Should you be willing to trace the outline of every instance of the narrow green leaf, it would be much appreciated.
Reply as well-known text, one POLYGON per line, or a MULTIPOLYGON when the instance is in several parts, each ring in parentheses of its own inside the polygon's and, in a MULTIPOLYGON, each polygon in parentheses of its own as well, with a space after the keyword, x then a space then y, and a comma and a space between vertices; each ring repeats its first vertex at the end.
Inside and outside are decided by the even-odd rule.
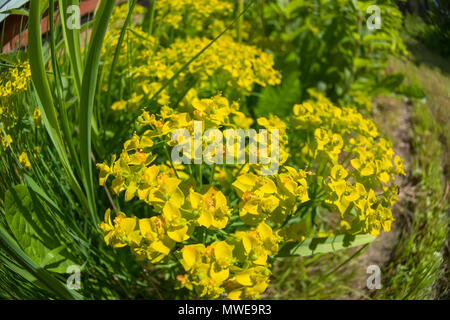
POLYGON ((79 125, 80 133, 80 155, 82 170, 83 180, 93 221, 97 225, 99 221, 95 208, 94 186, 92 177, 91 142, 92 121, 95 95, 96 91, 100 56, 109 20, 115 5, 115 1, 102 1, 96 15, 89 45, 88 54, 82 82, 82 87, 80 105, 80 121, 79 125))
POLYGON ((109 94, 108 105, 112 104, 111 103, 111 88, 113 80, 115 66, 118 60, 123 40, 124 40, 125 33, 131 20, 133 11, 135 7, 136 3, 136 1, 132 1, 131 5, 129 8, 127 16, 124 24, 122 27, 118 42, 116 48, 111 66, 110 71, 108 82, 108 90, 109 94))
POLYGON ((22 8, 18 9, 13 9, 0 12, 1 14, 5 14, 16 15, 28 16, 28 11, 26 9, 22 8))
POLYGON ((277 256, 279 257, 298 256, 308 256, 323 253, 329 253, 363 245, 372 242, 377 238, 369 234, 362 235, 353 236, 349 235, 339 235, 334 237, 322 238, 311 238, 299 243, 291 242, 287 243, 281 247, 277 256))
POLYGON ((59 0, 60 11, 63 31, 64 41, 71 65, 72 66, 71 71, 74 77, 78 96, 80 97, 83 68, 81 56, 80 39, 80 30, 75 28, 68 28, 68 21, 69 18, 68 13, 68 8, 73 5, 79 6, 79 0, 59 0))

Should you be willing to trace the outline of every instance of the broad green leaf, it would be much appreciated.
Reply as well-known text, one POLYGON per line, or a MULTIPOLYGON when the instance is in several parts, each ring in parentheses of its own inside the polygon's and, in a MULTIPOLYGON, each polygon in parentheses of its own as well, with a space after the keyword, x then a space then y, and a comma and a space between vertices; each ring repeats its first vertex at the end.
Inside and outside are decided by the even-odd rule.
POLYGON ((18 9, 21 8, 24 4, 28 2, 28 0, 14 0, 10 1, 4 1, 0 2, 0 22, 1 22, 9 16, 8 10, 18 9))
POLYGON ((259 97, 256 107, 255 112, 257 116, 265 116, 271 113, 281 117, 288 115, 292 111, 292 107, 296 102, 301 101, 301 84, 297 73, 292 72, 283 79, 281 85, 273 87, 269 86, 263 88, 259 97))
POLYGON ((28 256, 41 267, 45 267, 48 270, 61 273, 65 273, 68 266, 76 264, 72 261, 72 257, 62 245, 57 237, 58 231, 52 223, 51 216, 34 193, 27 187, 23 185, 19 185, 12 188, 6 193, 5 204, 5 215, 9 226, 19 244, 28 256))
POLYGON ((26 277, 25 278, 33 281, 33 277, 37 279, 40 284, 46 289, 50 290, 60 297, 66 299, 83 299, 83 297, 76 292, 68 289, 65 285, 58 280, 51 274, 35 263, 19 246, 16 242, 0 223, 0 247, 23 269, 18 268, 10 268, 15 272, 26 277), (27 276, 26 271, 31 274, 27 276))
POLYGON ((359 246, 369 243, 375 240, 377 238, 369 234, 362 235, 353 236, 349 235, 341 235, 333 237, 323 238, 315 238, 307 239, 300 243, 291 242, 287 243, 280 248, 278 255, 278 257, 299 256, 308 256, 321 253, 328 253, 359 246))

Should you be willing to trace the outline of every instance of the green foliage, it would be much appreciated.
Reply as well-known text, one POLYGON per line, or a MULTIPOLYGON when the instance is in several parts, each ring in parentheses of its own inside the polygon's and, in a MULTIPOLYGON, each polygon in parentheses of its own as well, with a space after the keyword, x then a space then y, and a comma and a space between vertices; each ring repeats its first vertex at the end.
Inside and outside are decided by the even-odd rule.
POLYGON ((280 116, 287 116, 291 111, 292 107, 296 102, 301 101, 301 83, 298 74, 293 72, 285 75, 281 84, 275 87, 267 87, 263 89, 259 95, 255 109, 256 116, 261 117, 271 113, 274 113, 280 116))
POLYGON ((65 273, 68 266, 76 264, 72 260, 73 258, 67 250, 66 245, 57 238, 62 232, 54 224, 49 223, 52 219, 51 215, 44 207, 35 194, 30 192, 26 186, 20 185, 9 190, 6 195, 5 204, 5 217, 12 232, 20 245, 28 256, 40 266, 48 270, 60 273, 65 273))
POLYGON ((280 249, 278 256, 308 256, 323 253, 328 253, 360 246, 370 243, 375 240, 376 237, 367 234, 365 235, 356 235, 358 236, 342 235, 333 237, 312 239, 308 239, 300 243, 288 243, 280 249))
POLYGON ((422 38, 425 44, 434 49, 438 52, 445 57, 450 57, 450 2, 443 0, 437 0, 435 1, 431 1, 431 9, 429 13, 428 20, 428 27, 426 28, 422 38))
MULTIPOLYGON (((263 32, 266 36, 256 40, 276 55, 277 67, 282 70, 284 86, 299 87, 302 100, 306 98, 308 89, 313 88, 323 92, 334 101, 342 104, 355 103, 362 108, 367 108, 367 97, 377 94, 382 90, 391 91, 393 86, 383 75, 385 66, 390 55, 403 55, 407 52, 400 36, 402 17, 393 1, 325 1, 299 0, 295 1, 269 1, 264 7, 264 17, 254 17, 256 26, 259 18, 265 21, 263 32), (366 9, 373 4, 378 5, 381 11, 381 30, 368 30, 366 23, 370 16, 366 9), (295 73, 300 81, 299 86, 292 81, 291 73, 295 73)), ((269 105, 273 99, 273 88, 265 88, 262 92, 260 105, 269 105)), ((283 91, 278 96, 282 102, 285 91, 283 91)), ((400 86, 397 81, 394 86, 400 86)))
POLYGON ((450 4, 445 1, 439 1, 428 1, 431 7, 429 11, 425 12, 425 16, 423 19, 415 13, 411 14, 407 13, 405 19, 405 31, 411 36, 419 40, 431 49, 446 58, 450 57, 450 4))
MULTIPOLYGON (((169 264, 158 267, 135 259, 127 249, 112 250, 105 246, 103 235, 97 231, 99 213, 96 208, 125 208, 147 217, 149 212, 140 205, 128 204, 118 197, 111 197, 109 188, 99 189, 93 182, 97 176, 91 165, 118 151, 118 147, 136 128, 131 124, 137 115, 111 112, 111 100, 123 100, 133 92, 136 85, 128 74, 136 52, 149 45, 149 39, 157 38, 161 41, 154 49, 168 48, 175 38, 185 39, 199 34, 199 27, 206 28, 212 21, 211 17, 194 24, 195 17, 187 16, 181 22, 186 28, 161 27, 161 17, 155 16, 155 5, 151 6, 143 15, 142 34, 131 27, 135 2, 130 0, 125 22, 117 35, 104 42, 114 2, 104 0, 96 12, 90 42, 83 49, 79 31, 50 25, 49 41, 42 43, 40 31, 41 17, 49 2, 32 1, 30 11, 14 12, 30 16, 29 52, 35 90, 14 98, 14 106, 18 109, 14 134, 15 144, 1 151, 0 173, 0 298, 86 298, 91 299, 142 298, 184 298, 186 293, 173 293, 174 280, 181 271, 169 264), (67 265, 82 265, 83 287, 78 295, 64 287, 67 265), (35 104, 40 108, 46 133, 33 124, 32 115, 35 104), (28 151, 31 168, 24 168, 18 154, 23 150, 28 151), (103 49, 106 56, 114 54, 112 65, 102 60, 103 49), (134 47, 133 37, 140 39, 140 47, 134 47), (35 145, 43 148, 38 152, 31 151, 35 145), (108 83, 106 95, 103 86, 108 83)), ((238 41, 253 42, 273 53, 284 78, 280 86, 257 87, 240 101, 255 119, 273 113, 285 117, 291 112, 293 104, 307 100, 311 88, 323 92, 341 107, 356 104, 360 108, 369 108, 371 95, 395 92, 419 99, 425 96, 417 83, 403 84, 403 74, 383 72, 389 55, 404 55, 405 49, 399 34, 402 18, 392 1, 308 0, 283 1, 270 0, 250 3, 243 11, 243 1, 238 1, 232 16, 218 33, 207 29, 211 41, 186 62, 152 95, 142 100, 153 114, 157 110, 155 101, 166 88, 171 90, 172 103, 179 104, 199 79, 189 78, 179 86, 173 85, 225 32, 232 33, 235 26, 238 41), (368 30, 365 23, 369 15, 365 10, 372 3, 381 7, 382 29, 373 31, 368 30), (249 35, 248 25, 260 28, 249 35), (248 8, 249 16, 243 17, 248 8)), ((274 274, 276 288, 289 289, 293 297, 319 298, 348 289, 341 285, 331 288, 333 284, 353 276, 350 271, 340 278, 334 272, 360 254, 374 238, 368 235, 308 238, 300 243, 289 243, 280 250, 280 256, 316 256, 302 259, 299 265, 294 257, 283 264, 277 262, 274 274), (323 271, 318 277, 308 277, 312 265, 323 271), (351 256, 341 249, 364 246, 351 256), (305 290, 299 294, 292 293, 297 285, 305 290), (298 279, 288 282, 291 274, 299 275, 298 279)), ((416 233, 406 241, 402 250, 412 255, 424 254, 436 269, 441 261, 431 256, 439 247, 443 231, 439 229, 439 240, 426 238, 434 229, 426 225, 426 221, 440 221, 440 211, 433 207, 418 207, 428 213, 413 226, 416 233)), ((410 285, 425 273, 425 266, 410 280, 407 273, 392 266, 393 279, 390 287, 397 291, 398 284, 406 278, 410 285)), ((429 288, 435 276, 426 279, 403 297, 422 297, 422 287, 429 288)), ((419 180, 426 180, 426 175, 436 178, 439 173, 433 164, 424 164, 428 171, 419 172, 423 166, 416 166, 419 180)), ((423 137, 432 129, 426 125, 417 125, 416 134, 423 137)), ((206 174, 214 176, 214 170, 199 168, 198 173, 202 185, 206 174)), ((204 91, 230 86, 215 74, 217 83, 204 91)), ((424 183, 423 191, 438 190, 436 181, 424 183)), ((79 0, 59 0, 62 10, 79 0)), ((0 59, 8 64, 16 61, 3 54, 0 59)), ((437 201, 430 193, 423 201, 437 201)), ((193 237, 206 237, 202 229, 193 237)), ((417 109, 418 119, 428 118, 417 109)), ((0 138, 6 135, 2 124, 0 138)), ((388 297, 397 296, 386 290, 388 297)), ((50 1, 52 15, 54 1, 50 1)))

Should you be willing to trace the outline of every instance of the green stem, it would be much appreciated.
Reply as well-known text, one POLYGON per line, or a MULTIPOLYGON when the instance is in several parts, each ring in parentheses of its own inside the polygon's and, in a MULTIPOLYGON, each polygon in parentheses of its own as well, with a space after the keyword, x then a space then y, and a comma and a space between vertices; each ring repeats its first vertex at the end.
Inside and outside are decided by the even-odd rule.
POLYGON ((151 0, 150 5, 149 11, 150 13, 150 17, 148 29, 148 34, 152 35, 153 31, 153 26, 155 14, 156 0, 151 0))
POLYGON ((237 13, 238 11, 237 34, 237 40, 239 44, 242 40, 242 32, 243 18, 242 14, 239 14, 243 11, 244 7, 244 0, 238 0, 238 8, 237 13))
POLYGON ((174 165, 167 146, 167 142, 165 140, 164 146, 164 150, 172 168, 177 178, 179 179, 179 177, 176 169, 174 165))

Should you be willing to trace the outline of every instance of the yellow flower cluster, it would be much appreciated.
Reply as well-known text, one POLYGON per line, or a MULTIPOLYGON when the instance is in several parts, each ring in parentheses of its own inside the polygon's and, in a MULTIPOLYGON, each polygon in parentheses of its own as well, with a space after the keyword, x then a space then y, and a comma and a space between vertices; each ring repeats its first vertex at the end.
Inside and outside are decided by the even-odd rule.
POLYGON ((275 254, 278 250, 278 240, 270 227, 264 222, 254 228, 244 231, 238 231, 233 234, 225 241, 217 241, 206 247, 202 244, 186 245, 180 250, 178 255, 181 263, 186 273, 178 276, 179 285, 195 292, 201 297, 205 296, 216 298, 225 294, 230 299, 255 299, 266 290, 271 273, 267 261, 269 255, 275 254))
POLYGON ((99 164, 100 184, 104 185, 109 176, 113 176, 111 187, 115 194, 125 193, 125 202, 136 197, 154 208, 150 218, 129 217, 120 212, 112 224, 109 210, 101 227, 105 234, 105 242, 115 247, 129 246, 138 259, 158 264, 177 257, 185 271, 178 276, 179 287, 194 291, 197 295, 214 298, 247 299, 257 298, 267 287, 270 275, 270 256, 277 255, 279 243, 305 240, 306 236, 325 237, 336 233, 365 234, 377 235, 382 227, 387 232, 393 220, 391 208, 397 199, 395 182, 395 176, 405 174, 401 159, 395 155, 389 142, 380 136, 374 123, 366 119, 355 109, 337 107, 321 95, 311 91, 314 99, 293 107, 293 114, 286 123, 274 115, 258 118, 255 123, 241 112, 237 103, 231 103, 220 94, 207 99, 199 99, 193 88, 175 110, 165 105, 157 115, 144 111, 137 121, 137 127, 142 133, 125 142, 120 158, 113 157, 110 164, 99 164), (191 167, 170 163, 170 150, 175 144, 171 137, 174 131, 181 128, 187 129, 194 138, 194 121, 201 121, 203 131, 209 128, 235 128, 247 129, 256 124, 261 128, 278 129, 280 134, 280 171, 270 176, 259 175, 260 165, 230 165, 211 168, 212 182, 222 187, 201 184, 191 167), (335 210, 340 213, 340 223, 329 230, 313 229, 303 214, 318 204, 334 215, 335 210), (198 237, 199 233, 208 234, 208 238, 198 237), (296 167, 309 168, 309 172, 296 167))
MULTIPOLYGON (((245 95, 249 94, 256 83, 262 86, 271 85, 276 85, 280 83, 280 78, 278 72, 273 69, 274 61, 271 55, 254 46, 238 43, 229 37, 223 36, 218 40, 192 63, 190 64, 187 72, 180 75, 177 81, 184 82, 187 75, 197 78, 200 82, 199 89, 206 89, 210 92, 219 88, 210 88, 212 81, 205 81, 213 77, 224 80, 227 86, 238 89, 245 95)), ((178 39, 169 47, 157 53, 153 63, 149 63, 147 71, 144 65, 142 71, 144 76, 154 74, 154 71, 160 71, 157 75, 159 81, 164 81, 168 79, 178 70, 201 50, 209 44, 211 40, 207 38, 196 38, 178 39), (167 66, 170 72, 162 72, 160 64, 167 66)), ((142 52, 139 60, 146 61, 151 61, 152 51, 147 50, 142 52)))
MULTIPOLYGON (((247 45, 233 41, 230 37, 223 36, 195 60, 184 72, 180 73, 173 83, 173 87, 167 88, 160 93, 156 100, 159 105, 168 105, 177 101, 171 101, 170 97, 177 97, 184 90, 191 88, 189 95, 209 96, 220 91, 226 92, 232 89, 232 94, 249 95, 254 85, 276 85, 280 83, 280 74, 273 68, 274 64, 273 57, 254 46, 247 45)), ((159 47, 154 38, 143 32, 136 27, 130 27, 122 46, 115 70, 122 70, 123 75, 132 82, 135 87, 132 92, 123 94, 126 98, 114 103, 110 108, 115 111, 120 111, 128 107, 129 112, 134 113, 154 96, 168 80, 205 47, 210 43, 211 39, 198 37, 183 39, 177 39, 167 48, 159 47), (127 57, 130 53, 128 50, 132 50, 134 58, 131 64, 127 57)), ((103 53, 106 65, 106 77, 109 77, 110 64, 112 63, 111 50, 115 50, 118 41, 120 29, 113 29, 107 34, 103 53)), ((104 90, 109 89, 103 85, 104 90)))
POLYGON ((307 181, 306 182, 307 173, 302 170, 298 171, 291 167, 285 166, 283 172, 275 176, 275 179, 256 175, 251 173, 247 173, 239 176, 233 185, 241 201, 239 205, 239 212, 241 220, 250 225, 256 225, 268 219, 275 224, 280 225, 285 221, 288 216, 296 212, 298 203, 299 204, 309 201, 307 181))
MULTIPOLYGON (((236 178, 232 185, 240 200, 234 207, 230 205, 225 194, 213 186, 198 187, 184 166, 170 163, 155 164, 158 160, 152 152, 158 146, 165 148, 172 147, 171 132, 182 127, 194 132, 194 121, 202 121, 204 131, 209 128, 236 128, 247 129, 253 122, 241 112, 237 103, 231 103, 220 94, 208 99, 194 98, 182 106, 179 111, 166 106, 161 108, 159 115, 151 115, 145 110, 136 122, 143 131, 142 135, 134 134, 132 138, 125 142, 119 158, 114 155, 110 163, 98 164, 100 185, 104 185, 112 175, 111 189, 116 194, 124 193, 125 202, 137 198, 153 207, 154 215, 150 218, 129 217, 120 212, 112 223, 109 209, 100 228, 105 232, 105 243, 114 247, 129 246, 138 259, 158 263, 175 251, 186 273, 179 276, 180 287, 194 290, 200 296, 216 297, 224 295, 231 299, 256 298, 267 288, 270 275, 268 257, 277 253, 279 238, 271 226, 281 226, 288 216, 294 214, 299 205, 309 200, 306 172, 285 165, 280 174, 264 177, 257 175, 259 166, 249 165, 239 169, 237 164, 231 171, 236 178), (191 244, 193 234, 199 229, 215 232, 229 228, 233 210, 239 211, 241 226, 223 234, 223 238, 215 240, 207 246, 203 243, 191 244)), ((271 115, 269 118, 260 118, 256 121, 261 127, 274 128, 282 121, 271 115)), ((286 126, 281 126, 279 135, 283 138, 286 134, 286 126)))
POLYGON ((11 96, 19 94, 22 92, 26 91, 31 78, 31 71, 29 63, 26 61, 18 64, 13 68, 8 69, 8 71, 4 73, 2 71, 2 75, 0 78, 0 98, 7 98, 11 96))
POLYGON ((16 119, 16 115, 13 111, 14 107, 14 97, 24 92, 28 89, 28 85, 31 80, 31 70, 28 61, 24 61, 19 63, 15 66, 2 73, 0 77, 0 122, 2 122, 5 130, 8 130, 14 126, 14 119, 16 119))
MULTIPOLYGON (((100 185, 104 185, 111 176, 111 191, 117 195, 124 194, 125 202, 136 200, 148 206, 145 217, 128 216, 119 211, 113 220, 109 208, 100 226, 105 234, 105 243, 117 248, 128 246, 139 261, 160 264, 178 262, 178 288, 193 291, 199 297, 239 299, 257 299, 267 288, 271 274, 271 258, 278 253, 279 245, 289 241, 303 241, 307 237, 325 237, 336 233, 377 235, 382 228, 388 232, 393 221, 391 207, 397 201, 395 176, 405 174, 402 161, 394 152, 389 141, 381 137, 375 124, 353 108, 338 108, 322 95, 311 90, 312 100, 293 106, 293 115, 285 120, 273 115, 252 119, 239 110, 239 103, 230 101, 250 95, 255 85, 265 86, 280 84, 280 76, 275 69, 272 56, 253 46, 235 42, 231 36, 223 36, 198 57, 161 92, 161 88, 170 79, 211 41, 208 37, 224 27, 224 20, 208 21, 215 14, 225 18, 232 8, 227 1, 188 1, 168 0, 156 2, 157 21, 177 34, 174 40, 167 41, 170 34, 156 36, 158 40, 136 27, 128 27, 116 68, 128 85, 121 88, 121 96, 110 107, 115 113, 126 109, 130 114, 143 110, 136 122, 136 132, 124 144, 120 156, 113 155, 110 162, 98 164, 100 185), (255 151, 246 146, 245 158, 256 153, 259 164, 180 165, 172 163, 171 149, 185 143, 190 146, 189 160, 197 160, 195 136, 200 121, 202 134, 209 129, 219 129, 226 140, 228 129, 268 129, 267 146, 261 146, 255 151), (268 176, 259 174, 268 166, 261 162, 262 154, 271 154, 273 129, 279 132, 278 172, 268 176), (209 30, 200 37, 196 33, 182 29, 182 23, 191 19, 197 20, 193 27, 209 25, 209 30), (322 214, 331 216, 329 230, 315 222, 312 213, 318 211, 322 214), (181 137, 172 142, 172 134, 178 129, 186 129, 191 138, 181 137), (146 111, 157 103, 157 114, 146 111), (336 211, 341 219, 334 226, 336 211), (156 101, 150 99, 159 91, 156 101), (208 174, 210 185, 204 181, 208 174)), ((108 30, 104 52, 106 77, 110 71, 111 52, 118 45, 120 24, 108 30)), ((115 20, 125 20, 125 12, 122 7, 114 14, 115 20)), ((231 151, 225 146, 212 152, 224 157, 231 151)), ((370 101, 361 94, 356 100, 358 104, 369 106, 370 101)), ((202 153, 213 142, 201 140, 202 153)), ((261 131, 255 137, 258 143, 263 138, 261 131)))
MULTIPOLYGON (((0 124, 1 122, 0 139, 2 149, 5 150, 10 146, 14 139, 7 133, 10 132, 17 122, 18 114, 14 97, 18 96, 22 93, 28 90, 28 85, 31 80, 31 71, 28 61, 18 62, 14 67, 2 73, 0 77, 0 124), (3 130, 7 132, 4 134, 3 130)), ((25 167, 29 167, 29 162, 26 153, 21 153, 19 160, 25 167)))
MULTIPOLYGON (((110 19, 111 23, 110 22, 109 28, 116 29, 121 29, 127 17, 129 8, 127 4, 128 3, 121 3, 123 4, 116 5, 114 9, 110 19)), ((144 16, 146 12, 146 8, 140 4, 136 4, 133 11, 133 20, 135 21, 140 17, 144 16)))
POLYGON ((6 136, 2 134, 1 137, 0 142, 1 140, 1 145, 4 151, 8 148, 13 141, 12 137, 8 134, 6 136))
POLYGON ((25 168, 30 168, 31 166, 31 164, 28 157, 27 153, 23 152, 22 152, 19 157, 19 161, 21 165, 25 168))
POLYGON ((306 145, 292 157, 310 164, 319 163, 327 164, 319 168, 317 174, 325 178, 326 192, 326 203, 340 212, 342 232, 379 234, 381 227, 386 231, 390 231, 391 224, 394 220, 390 209, 397 200, 397 188, 394 183, 396 175, 405 175, 402 160, 395 154, 389 141, 381 137, 374 122, 364 118, 357 110, 350 108, 338 108, 322 95, 311 92, 315 99, 294 107, 294 114, 290 122, 297 136, 307 136, 311 143, 306 145))
POLYGON ((156 2, 156 8, 157 12, 156 23, 160 23, 171 26, 175 29, 181 28, 183 19, 189 19, 189 25, 195 27, 195 29, 199 31, 203 29, 204 24, 208 21, 215 20, 211 18, 221 18, 228 15, 233 12, 233 7, 230 2, 217 0, 161 0, 156 2))

